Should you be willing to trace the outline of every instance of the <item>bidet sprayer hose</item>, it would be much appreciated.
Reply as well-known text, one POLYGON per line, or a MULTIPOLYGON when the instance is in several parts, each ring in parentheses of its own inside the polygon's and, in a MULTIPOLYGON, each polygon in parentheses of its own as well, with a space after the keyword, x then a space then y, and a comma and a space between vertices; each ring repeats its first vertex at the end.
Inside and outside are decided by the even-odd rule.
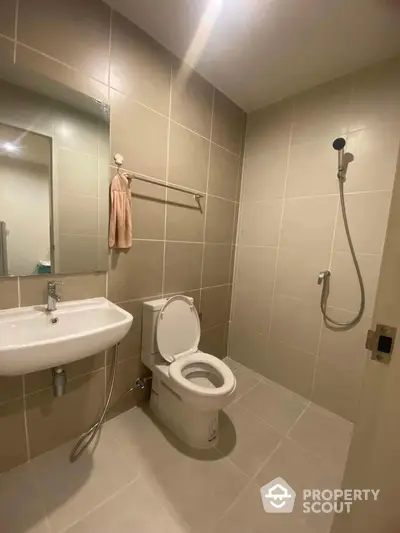
POLYGON ((357 276, 360 288, 360 305, 358 313, 351 321, 345 322, 337 321, 328 316, 326 311, 329 288, 329 276, 324 276, 322 281, 323 285, 321 294, 320 309, 326 321, 333 325, 345 328, 356 325, 362 318, 365 308, 365 290, 361 272, 354 248, 349 228, 344 195, 344 182, 345 178, 340 168, 338 173, 341 209, 347 239, 357 276))

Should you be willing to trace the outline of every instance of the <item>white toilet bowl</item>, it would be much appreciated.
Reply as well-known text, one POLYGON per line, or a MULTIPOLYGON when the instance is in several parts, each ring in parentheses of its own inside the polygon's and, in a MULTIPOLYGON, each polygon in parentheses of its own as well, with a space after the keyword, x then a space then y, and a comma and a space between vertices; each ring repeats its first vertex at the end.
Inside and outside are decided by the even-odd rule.
POLYGON ((218 412, 230 402, 235 391, 236 381, 231 369, 222 361, 211 355, 198 350, 200 335, 200 320, 192 299, 185 296, 175 296, 168 299, 162 299, 143 303, 142 361, 153 373, 152 390, 150 404, 153 411, 179 438, 196 448, 205 448, 215 445, 218 437, 218 412))

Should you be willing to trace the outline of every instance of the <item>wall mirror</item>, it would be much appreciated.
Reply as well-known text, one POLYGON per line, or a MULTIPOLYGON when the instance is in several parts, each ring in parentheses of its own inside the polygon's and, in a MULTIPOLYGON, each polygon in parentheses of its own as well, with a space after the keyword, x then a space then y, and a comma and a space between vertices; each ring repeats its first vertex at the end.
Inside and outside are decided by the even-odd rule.
POLYGON ((107 270, 108 258, 108 246, 107 242, 109 198, 109 109, 107 104, 71 89, 45 77, 16 67, 0 72, 0 276, 12 276, 90 272, 107 270))

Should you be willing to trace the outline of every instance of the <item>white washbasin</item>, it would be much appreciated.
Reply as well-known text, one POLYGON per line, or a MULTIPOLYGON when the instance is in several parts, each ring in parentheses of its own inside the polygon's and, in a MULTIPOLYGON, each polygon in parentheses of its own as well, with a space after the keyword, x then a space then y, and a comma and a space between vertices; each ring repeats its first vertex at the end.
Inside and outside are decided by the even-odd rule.
POLYGON ((57 310, 50 313, 45 312, 45 306, 25 307, 0 311, 0 375, 18 375, 58 366, 84 358, 114 346, 128 333, 133 319, 132 315, 104 298, 96 298, 84 300, 67 302, 57 304, 57 310))

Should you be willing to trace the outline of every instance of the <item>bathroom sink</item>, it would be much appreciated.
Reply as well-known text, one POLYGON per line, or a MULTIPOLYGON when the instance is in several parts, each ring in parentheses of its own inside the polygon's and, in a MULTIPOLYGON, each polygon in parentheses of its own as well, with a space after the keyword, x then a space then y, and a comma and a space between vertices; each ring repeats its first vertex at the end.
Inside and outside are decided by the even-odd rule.
POLYGON ((84 358, 114 346, 127 334, 131 326, 133 318, 129 313, 104 298, 91 299, 59 303, 56 311, 46 312, 46 306, 25 307, 0 311, 0 375, 19 375, 66 364, 70 362, 84 358))

